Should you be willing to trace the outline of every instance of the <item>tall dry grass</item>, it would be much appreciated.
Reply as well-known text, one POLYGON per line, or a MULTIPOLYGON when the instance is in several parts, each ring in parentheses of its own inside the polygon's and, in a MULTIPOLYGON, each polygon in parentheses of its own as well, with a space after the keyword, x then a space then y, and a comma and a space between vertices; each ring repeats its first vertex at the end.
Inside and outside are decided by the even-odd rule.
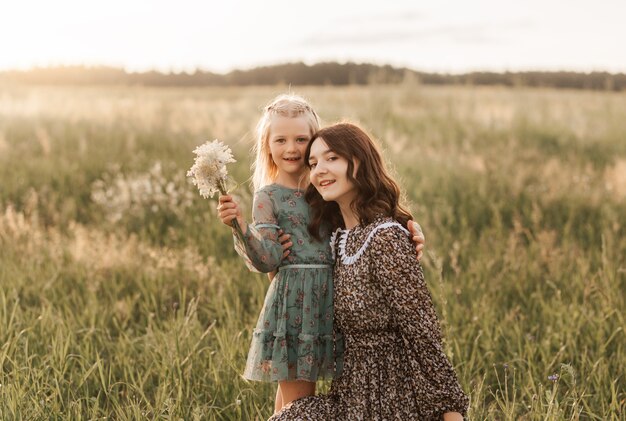
MULTIPOLYGON (((272 386, 247 382, 240 377, 252 329, 268 283, 263 276, 247 273, 233 251, 230 233, 216 218, 213 203, 201 200, 183 176, 191 164, 193 146, 216 137, 231 145, 239 161, 231 171, 238 181, 248 180, 253 128, 262 105, 283 88, 173 89, 121 88, 12 88, 0 92, 0 419, 264 419, 272 412, 272 386)), ((470 419, 525 420, 618 420, 626 417, 626 349, 624 312, 626 292, 626 95, 593 92, 484 88, 432 88, 410 85, 391 87, 306 88, 299 91, 309 97, 327 123, 346 118, 361 123, 379 138, 428 241, 424 268, 446 335, 446 348, 471 399, 470 419)), ((251 195, 245 183, 235 191, 248 204, 251 195)))

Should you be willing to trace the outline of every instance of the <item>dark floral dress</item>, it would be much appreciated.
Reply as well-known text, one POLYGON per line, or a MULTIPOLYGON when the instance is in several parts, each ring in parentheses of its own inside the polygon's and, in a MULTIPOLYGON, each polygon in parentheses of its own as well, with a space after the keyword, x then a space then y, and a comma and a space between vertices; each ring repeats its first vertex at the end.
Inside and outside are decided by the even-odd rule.
POLYGON ((441 420, 445 412, 458 412, 464 415, 468 405, 468 399, 461 389, 454 371, 443 349, 438 321, 414 248, 405 229, 391 219, 381 217, 371 224, 343 231, 335 242, 338 254, 334 271, 335 293, 335 319, 337 327, 344 335, 345 347, 343 371, 334 380, 328 395, 312 396, 294 401, 270 419, 274 421, 301 420, 441 420))
POLYGON ((310 209, 304 198, 304 191, 273 184, 260 189, 255 194, 253 205, 253 224, 248 224, 244 245, 235 237, 236 249, 251 270, 267 273, 278 269, 278 273, 270 284, 253 336, 244 374, 246 379, 262 381, 305 380, 312 381, 334 377, 342 352, 341 336, 333 335, 333 303, 332 260, 328 232, 323 241, 317 241, 308 234, 307 227, 310 209), (282 261, 283 251, 277 233, 280 228, 291 235, 292 246, 290 255, 282 261))

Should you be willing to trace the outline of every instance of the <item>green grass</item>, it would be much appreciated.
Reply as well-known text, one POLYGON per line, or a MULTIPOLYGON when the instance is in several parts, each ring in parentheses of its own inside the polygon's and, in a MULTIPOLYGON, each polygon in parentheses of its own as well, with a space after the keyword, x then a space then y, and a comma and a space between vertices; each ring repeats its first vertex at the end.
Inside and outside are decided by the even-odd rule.
MULTIPOLYGON (((195 89, 7 87, 0 96, 0 420, 146 419, 265 419, 272 413, 274 386, 248 382, 241 377, 251 333, 268 284, 264 276, 248 273, 232 249, 231 232, 216 219, 215 203, 201 199, 183 176, 192 163, 193 146, 216 137, 231 145, 239 162, 230 169, 235 179, 243 183, 235 192, 249 205, 250 148, 260 108, 282 88, 195 89), (112 195, 99 201, 97 192, 112 195)), ((471 400, 471 420, 618 420, 626 418, 626 342, 624 309, 626 305, 626 103, 625 94, 524 89, 372 86, 301 89, 328 123, 346 118, 366 126, 379 140, 428 239, 424 268, 446 336, 446 349, 471 400)))

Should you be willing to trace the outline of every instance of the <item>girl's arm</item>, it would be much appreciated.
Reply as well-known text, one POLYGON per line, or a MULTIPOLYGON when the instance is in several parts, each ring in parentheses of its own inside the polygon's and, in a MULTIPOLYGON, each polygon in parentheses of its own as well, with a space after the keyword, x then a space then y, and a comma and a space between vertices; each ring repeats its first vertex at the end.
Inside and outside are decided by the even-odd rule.
MULTIPOLYGON (((283 259, 289 255, 290 251, 289 248, 294 244, 290 240, 290 234, 285 234, 281 228, 278 232, 278 240, 281 244, 283 251, 282 259, 283 259)), ((274 271, 268 273, 268 278, 270 282, 271 282, 277 273, 277 270, 272 270, 274 271)))
POLYGON ((410 365, 415 376, 419 376, 424 388, 417 393, 425 406, 436 408, 433 414, 441 418, 447 412, 447 418, 466 413, 468 399, 459 385, 456 374, 443 349, 439 324, 428 289, 424 280, 422 269, 416 258, 416 252, 409 238, 398 226, 380 230, 374 237, 368 249, 370 260, 370 269, 375 283, 379 285, 388 301, 394 318, 393 323, 401 333, 410 365))
POLYGON ((229 196, 220 196, 218 209, 220 218, 224 224, 231 226, 232 220, 236 219, 241 226, 244 237, 243 241, 234 236, 236 250, 244 259, 249 269, 265 273, 271 272, 278 268, 283 256, 283 248, 278 239, 278 232, 280 228, 277 224, 276 217, 271 199, 264 191, 255 192, 253 203, 253 224, 247 224, 241 216, 241 212, 236 202, 229 196))

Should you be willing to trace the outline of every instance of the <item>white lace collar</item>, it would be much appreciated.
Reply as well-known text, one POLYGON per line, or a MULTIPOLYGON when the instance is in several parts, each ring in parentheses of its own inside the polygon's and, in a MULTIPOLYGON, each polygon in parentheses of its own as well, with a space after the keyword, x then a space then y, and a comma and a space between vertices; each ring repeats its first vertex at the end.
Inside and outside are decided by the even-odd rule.
POLYGON ((376 232, 382 229, 397 226, 407 234, 411 235, 407 229, 397 222, 385 222, 374 227, 363 244, 356 253, 350 256, 346 255, 346 251, 345 251, 348 235, 350 231, 349 229, 343 229, 339 228, 333 232, 330 242, 333 260, 336 258, 336 245, 337 236, 340 235, 338 248, 340 260, 343 265, 350 265, 356 262, 362 255, 369 245, 376 232))

